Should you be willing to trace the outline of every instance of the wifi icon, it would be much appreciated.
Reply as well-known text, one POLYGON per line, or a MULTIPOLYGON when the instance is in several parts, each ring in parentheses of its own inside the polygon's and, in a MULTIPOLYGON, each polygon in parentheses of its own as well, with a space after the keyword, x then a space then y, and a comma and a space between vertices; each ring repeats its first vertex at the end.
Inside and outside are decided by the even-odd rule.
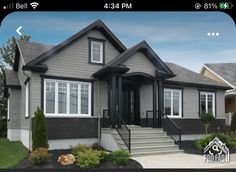
POLYGON ((29 4, 31 5, 33 9, 36 9, 39 4, 37 2, 33 2, 29 4))

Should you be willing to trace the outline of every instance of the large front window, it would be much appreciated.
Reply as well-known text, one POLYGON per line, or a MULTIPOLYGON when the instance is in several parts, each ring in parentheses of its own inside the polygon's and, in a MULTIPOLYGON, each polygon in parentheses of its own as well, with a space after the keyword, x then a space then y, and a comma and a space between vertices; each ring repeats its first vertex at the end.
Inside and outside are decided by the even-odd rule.
POLYGON ((213 92, 200 92, 200 114, 203 113, 212 113, 214 117, 215 115, 215 93, 213 92))
POLYGON ((165 114, 171 117, 181 117, 182 115, 182 90, 172 89, 164 89, 164 110, 165 114))
POLYGON ((86 116, 91 115, 91 83, 84 82, 70 81, 57 80, 45 79, 44 84, 44 109, 46 116, 61 116, 65 117, 76 116, 86 116))

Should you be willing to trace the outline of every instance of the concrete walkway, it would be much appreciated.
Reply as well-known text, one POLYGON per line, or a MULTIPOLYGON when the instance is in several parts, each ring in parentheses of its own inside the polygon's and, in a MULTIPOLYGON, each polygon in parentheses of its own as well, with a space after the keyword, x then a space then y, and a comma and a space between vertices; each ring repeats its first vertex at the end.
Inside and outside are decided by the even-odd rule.
POLYGON ((170 154, 158 155, 147 156, 133 157, 131 158, 139 162, 143 167, 144 168, 236 168, 236 154, 231 154, 230 157, 230 162, 228 163, 209 163, 205 162, 203 157, 202 155, 198 155, 183 153, 178 153, 174 154, 170 154))

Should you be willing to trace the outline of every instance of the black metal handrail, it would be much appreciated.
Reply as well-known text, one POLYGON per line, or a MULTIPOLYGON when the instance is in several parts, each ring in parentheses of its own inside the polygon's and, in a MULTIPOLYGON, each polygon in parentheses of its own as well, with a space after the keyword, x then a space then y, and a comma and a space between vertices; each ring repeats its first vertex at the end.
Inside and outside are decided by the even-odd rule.
POLYGON ((116 121, 115 128, 120 136, 122 140, 123 140, 127 147, 129 151, 130 154, 131 150, 131 130, 129 129, 124 121, 121 116, 120 116, 117 112, 115 116, 118 117, 118 120, 114 120, 116 121), (121 130, 123 126, 126 130, 128 134, 125 134, 128 135, 128 138, 127 138, 124 136, 126 135, 120 132, 120 128, 121 130))
MULTIPOLYGON (((161 112, 172 125, 178 130, 179 140, 179 147, 181 150, 181 128, 171 119, 162 111, 161 112)), ((172 138, 173 139, 174 139, 177 144, 178 142, 174 137, 170 135, 172 138)))
POLYGON ((110 120, 114 120, 113 121, 115 125, 115 128, 117 132, 120 136, 122 140, 123 140, 129 151, 130 153, 131 151, 131 131, 126 124, 120 115, 116 112, 112 119, 111 118, 112 114, 111 116, 112 111, 109 109, 104 109, 103 112, 103 127, 106 126, 111 126, 112 121, 110 120), (106 119, 105 114, 107 113, 108 120, 108 124, 106 124, 107 120, 106 122, 105 117, 106 119), (122 133, 121 131, 122 129, 126 129, 124 130, 128 132, 122 133))
MULTIPOLYGON (((162 111, 161 110, 162 116, 163 116, 173 125, 178 132, 179 138, 179 147, 181 150, 181 128, 171 119, 162 111)), ((149 119, 148 114, 148 113, 152 112, 153 114, 153 110, 146 110, 146 127, 148 127, 148 117, 149 119)), ((169 136, 174 140, 177 145, 178 143, 177 139, 173 137, 169 131, 166 130, 168 130, 166 127, 165 129, 169 136)), ((159 110, 156 111, 159 112, 159 110)))

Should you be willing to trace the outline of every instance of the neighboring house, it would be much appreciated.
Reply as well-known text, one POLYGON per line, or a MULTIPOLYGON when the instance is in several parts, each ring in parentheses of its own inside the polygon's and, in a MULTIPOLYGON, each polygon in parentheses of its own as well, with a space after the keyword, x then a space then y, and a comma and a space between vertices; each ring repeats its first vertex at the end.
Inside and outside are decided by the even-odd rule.
POLYGON ((202 67, 201 74, 211 79, 221 83, 227 84, 231 88, 226 91, 225 96, 225 112, 228 113, 232 112, 236 112, 236 63, 221 63, 215 64, 217 63, 213 64, 206 64, 202 67))
MULTIPOLYGON (((224 129, 225 124, 224 111, 224 98, 225 90, 230 88, 226 85, 216 82, 192 71, 172 63, 164 63, 145 41, 127 49, 100 19, 58 45, 50 46, 32 42, 17 41, 14 65, 13 70, 5 70, 6 84, 6 95, 8 99, 8 121, 7 125, 8 131, 7 137, 11 140, 20 140, 29 149, 32 145, 32 125, 36 108, 39 107, 45 112, 50 149, 67 148, 78 143, 89 144, 99 141, 101 127, 110 126, 118 131, 120 126, 125 130, 124 125, 132 128, 130 140, 132 144, 150 143, 154 138, 147 139, 148 135, 133 137, 133 132, 140 129, 131 126, 136 126, 171 129, 172 124, 168 123, 169 119, 181 128, 182 139, 194 139, 204 133, 204 128, 199 118, 201 112, 212 112, 216 118, 211 126, 210 131, 217 131, 217 127, 224 129), (101 119, 100 123, 99 117, 105 115, 106 111, 108 118, 101 119), (164 113, 170 118, 163 117, 164 113), (135 138, 140 140, 134 142, 135 138)), ((101 142, 107 142, 112 146, 113 142, 109 142, 107 135, 101 142)), ((148 128, 144 133, 149 131, 154 132, 162 130, 152 130, 148 128)), ((167 139, 163 135, 159 138, 167 139)), ((120 136, 125 133, 119 132, 120 136)), ((124 142, 128 141, 122 137, 124 142)), ((163 141, 159 139, 158 143, 163 141)))

